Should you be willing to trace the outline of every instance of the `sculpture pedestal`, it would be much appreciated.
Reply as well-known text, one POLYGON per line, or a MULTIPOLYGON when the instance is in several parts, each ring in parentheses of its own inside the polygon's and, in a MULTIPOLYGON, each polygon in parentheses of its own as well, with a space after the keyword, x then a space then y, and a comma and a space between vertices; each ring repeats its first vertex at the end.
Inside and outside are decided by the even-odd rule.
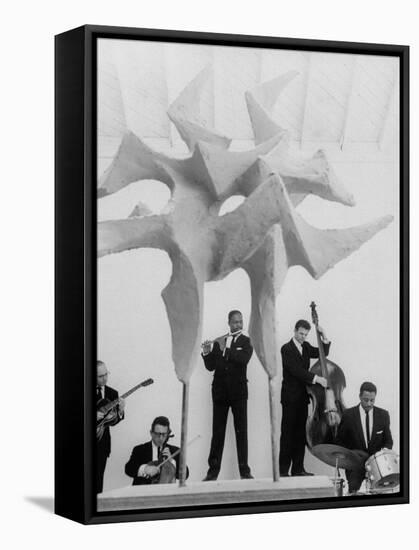
POLYGON ((328 476, 311 476, 309 477, 294 477, 282 478, 275 483, 270 479, 240 480, 221 480, 213 482, 187 482, 185 487, 179 487, 178 483, 169 485, 153 485, 131 486, 121 488, 99 494, 97 498, 97 512, 102 512, 145 509, 149 510, 155 508, 210 505, 293 500, 307 498, 322 498, 334 496, 334 485, 328 476))

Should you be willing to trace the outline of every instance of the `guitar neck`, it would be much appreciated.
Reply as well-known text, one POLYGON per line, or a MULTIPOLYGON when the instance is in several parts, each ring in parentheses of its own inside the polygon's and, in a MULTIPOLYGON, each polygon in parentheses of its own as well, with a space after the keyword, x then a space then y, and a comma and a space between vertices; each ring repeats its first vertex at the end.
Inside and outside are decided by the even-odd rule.
POLYGON ((133 393, 145 384, 143 382, 135 386, 122 395, 121 398, 124 399, 133 393))
POLYGON ((108 412, 118 404, 120 399, 124 399, 139 389, 140 387, 149 385, 149 384, 153 383, 153 379, 149 379, 145 381, 144 381, 139 384, 138 384, 126 392, 116 399, 107 404, 104 408, 104 412, 106 413, 108 412))

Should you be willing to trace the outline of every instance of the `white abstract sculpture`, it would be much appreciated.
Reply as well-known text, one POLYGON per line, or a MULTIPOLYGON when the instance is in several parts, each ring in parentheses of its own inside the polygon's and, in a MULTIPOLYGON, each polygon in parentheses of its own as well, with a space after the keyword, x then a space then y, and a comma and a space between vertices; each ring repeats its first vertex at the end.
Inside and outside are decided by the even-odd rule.
POLYGON ((117 192, 134 181, 151 178, 165 183, 171 191, 171 197, 163 214, 153 215, 140 203, 127 219, 100 222, 98 228, 98 256, 144 247, 160 248, 166 251, 172 261, 173 269, 170 281, 162 293, 170 323, 172 338, 172 354, 177 376, 183 385, 182 428, 181 485, 185 483, 187 422, 189 382, 200 352, 204 282, 222 279, 240 266, 249 274, 252 297, 250 335, 255 351, 269 378, 273 472, 274 481, 278 479, 278 451, 279 437, 277 408, 279 400, 275 393, 274 381, 279 363, 275 335, 275 299, 279 292, 288 268, 293 265, 301 265, 316 279, 390 223, 392 216, 386 216, 362 226, 339 230, 319 230, 309 225, 294 208, 309 194, 350 206, 354 205, 354 199, 339 183, 322 150, 309 158, 291 152, 288 132, 273 120, 271 112, 282 90, 298 73, 290 72, 247 92, 246 99, 255 139, 255 147, 248 152, 229 151, 230 139, 203 125, 200 118, 199 101, 202 90, 210 80, 212 70, 208 66, 183 91, 167 111, 191 153, 187 158, 178 159, 154 151, 132 132, 127 131, 115 157, 99 182, 98 198, 117 192), (233 195, 242 195, 247 198, 235 211, 218 216, 223 201, 233 195))

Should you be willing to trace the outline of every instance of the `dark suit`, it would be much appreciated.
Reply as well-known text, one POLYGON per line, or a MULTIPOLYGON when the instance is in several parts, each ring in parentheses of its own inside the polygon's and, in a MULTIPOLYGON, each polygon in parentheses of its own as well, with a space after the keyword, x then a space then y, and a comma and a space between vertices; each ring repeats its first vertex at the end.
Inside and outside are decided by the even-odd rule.
MULTIPOLYGON (((111 451, 111 439, 109 425, 106 425, 102 438, 97 441, 97 458, 96 481, 96 492, 101 493, 103 489, 103 482, 107 459, 110 455, 111 451)), ((111 401, 113 401, 118 398, 118 392, 114 389, 108 386, 104 386, 104 399, 111 401)), ((112 425, 117 424, 122 419, 118 415, 112 425)))
MULTIPOLYGON (((138 476, 138 471, 141 465, 146 464, 152 461, 152 442, 150 441, 146 443, 136 446, 132 451, 131 456, 125 467, 125 471, 126 475, 133 478, 133 485, 138 485, 149 484, 152 482, 149 478, 138 476)), ((179 479, 179 465, 180 453, 173 458, 176 463, 176 478, 179 479)), ((165 447, 169 448, 171 454, 179 450, 179 448, 175 446, 166 444, 165 447)), ((187 468, 187 478, 189 473, 187 468)))
MULTIPOLYGON (((281 351, 283 371, 283 377, 281 393, 282 413, 280 448, 280 457, 279 462, 281 475, 287 474, 291 465, 291 474, 296 474, 304 471, 304 458, 306 439, 307 406, 309 401, 307 390, 307 385, 313 384, 314 374, 309 371, 310 359, 319 357, 319 349, 312 346, 307 342, 302 343, 302 355, 292 339, 281 347, 281 351)), ((325 353, 328 356, 330 344, 323 344, 325 353)))
MULTIPOLYGON (((338 429, 337 444, 349 449, 356 450, 361 450, 365 452, 370 456, 373 455, 385 447, 391 449, 393 445, 393 441, 390 429, 390 420, 389 413, 385 410, 374 406, 373 411, 373 422, 370 442, 367 448, 362 428, 360 413, 365 414, 364 410, 360 411, 359 405, 345 410, 342 416, 341 422, 338 429)), ((354 492, 359 489, 365 476, 365 470, 363 465, 361 469, 355 470, 346 470, 346 475, 348 482, 350 492, 354 492)))
POLYGON ((223 451, 228 413, 230 406, 233 415, 240 475, 244 476, 250 473, 248 462, 247 419, 247 400, 248 396, 247 379, 247 365, 252 355, 253 351, 249 338, 243 334, 239 334, 233 341, 224 356, 220 346, 224 346, 225 337, 221 337, 214 342, 212 351, 203 357, 206 369, 214 372, 212 387, 213 411, 212 439, 208 461, 209 465, 209 474, 216 477, 220 470, 223 451))

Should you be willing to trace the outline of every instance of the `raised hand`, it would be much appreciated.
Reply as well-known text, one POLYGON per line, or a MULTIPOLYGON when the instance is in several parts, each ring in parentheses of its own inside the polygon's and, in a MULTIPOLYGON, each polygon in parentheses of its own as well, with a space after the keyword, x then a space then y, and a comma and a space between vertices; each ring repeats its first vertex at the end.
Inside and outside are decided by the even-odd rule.
POLYGON ((212 342, 209 340, 207 340, 203 342, 202 345, 201 344, 203 354, 205 355, 209 353, 210 353, 212 346, 212 342))
POLYGON ((320 384, 323 388, 327 388, 328 383, 327 382, 326 378, 322 377, 317 375, 316 379, 316 383, 320 384))

